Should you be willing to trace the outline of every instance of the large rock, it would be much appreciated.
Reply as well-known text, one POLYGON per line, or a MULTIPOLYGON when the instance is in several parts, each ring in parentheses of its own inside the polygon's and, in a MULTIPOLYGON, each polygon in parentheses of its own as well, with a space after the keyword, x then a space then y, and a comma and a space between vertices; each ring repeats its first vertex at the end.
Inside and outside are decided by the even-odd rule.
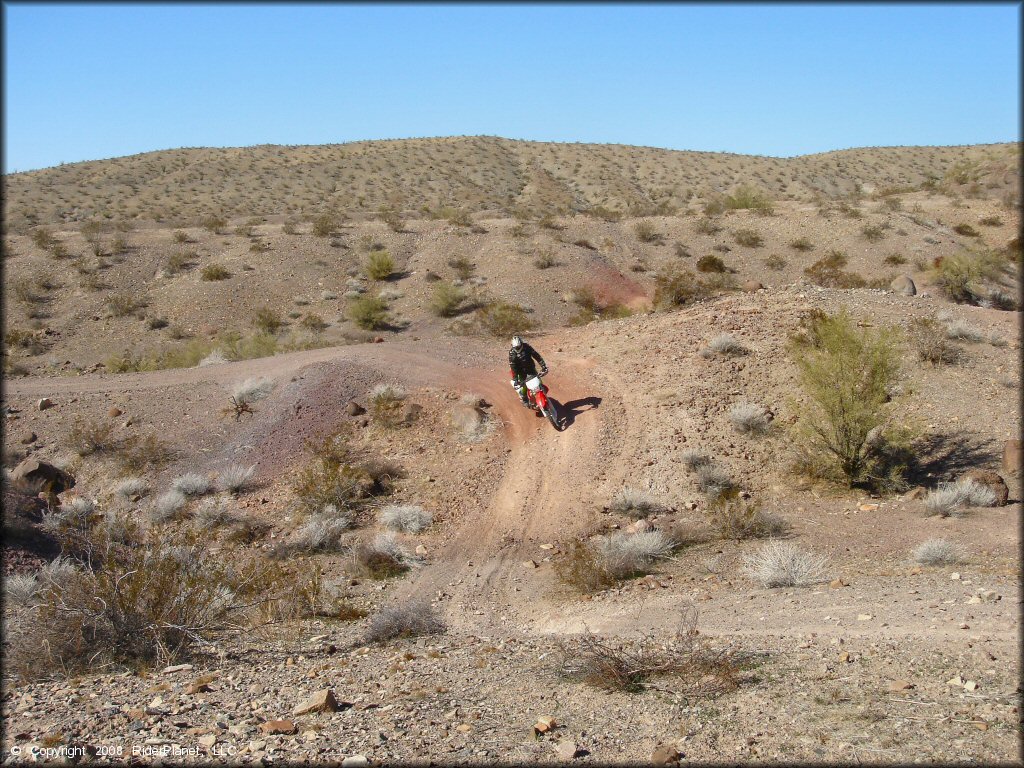
POLYGON ((986 470, 971 470, 962 474, 957 480, 964 480, 969 479, 979 484, 990 488, 996 495, 996 501, 995 506, 1004 506, 1007 502, 1009 493, 1007 485, 1001 476, 994 472, 986 470))
POLYGON ((1022 441, 1019 439, 1010 439, 1005 442, 1003 447, 1002 464, 1003 471, 1008 474, 1019 474, 1021 470, 1022 458, 1022 441))
POLYGON ((358 403, 354 401, 350 401, 346 406, 346 413, 351 417, 359 416, 366 413, 366 409, 358 403))
POLYGON ((914 296, 917 292, 916 285, 910 276, 904 274, 893 279, 890 284, 890 289, 897 293, 908 296, 914 296))
POLYGON ((755 280, 750 280, 742 282, 741 289, 745 292, 755 292, 764 289, 764 285, 760 282, 755 280))
POLYGON ((290 735, 296 733, 297 729, 294 722, 287 720, 273 720, 264 722, 259 725, 259 730, 263 733, 269 735, 277 734, 278 735, 290 735))
POLYGON ((681 753, 674 747, 662 745, 656 748, 653 753, 651 759, 651 763, 656 766, 675 766, 680 764, 681 753))
POLYGON ((75 478, 67 472, 47 463, 34 458, 27 458, 17 465, 11 474, 11 482, 21 482, 31 485, 39 484, 41 490, 59 494, 75 486, 75 478))
POLYGON ((295 716, 318 712, 336 712, 343 708, 338 702, 332 690, 328 689, 324 689, 314 694, 294 708, 292 715, 295 716))

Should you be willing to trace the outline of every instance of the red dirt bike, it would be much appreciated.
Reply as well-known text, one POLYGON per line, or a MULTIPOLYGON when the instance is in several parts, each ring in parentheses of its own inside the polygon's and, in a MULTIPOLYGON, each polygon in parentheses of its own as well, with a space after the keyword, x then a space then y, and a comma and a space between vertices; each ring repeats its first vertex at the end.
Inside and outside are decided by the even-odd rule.
POLYGON ((541 376, 537 375, 526 380, 527 397, 532 407, 548 419, 556 431, 560 431, 561 427, 555 405, 547 396, 548 388, 541 380, 541 376))

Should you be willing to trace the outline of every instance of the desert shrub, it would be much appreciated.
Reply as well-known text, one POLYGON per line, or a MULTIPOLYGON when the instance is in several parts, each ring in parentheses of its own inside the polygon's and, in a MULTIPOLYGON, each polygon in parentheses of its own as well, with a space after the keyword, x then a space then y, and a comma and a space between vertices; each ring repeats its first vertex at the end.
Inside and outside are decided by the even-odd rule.
POLYGON ((756 538, 772 538, 784 535, 790 528, 790 524, 776 514, 763 511, 758 503, 745 503, 734 499, 723 501, 712 506, 709 512, 712 526, 720 538, 738 541, 756 538))
POLYGON ((114 427, 112 423, 81 418, 77 418, 68 429, 65 442, 73 450, 81 456, 114 451, 119 447, 119 442, 114 435, 114 427))
POLYGON ((24 349, 29 355, 37 355, 46 350, 47 346, 42 333, 38 331, 32 331, 8 327, 4 333, 4 342, 8 347, 24 349))
POLYGON ((696 450, 691 449, 684 451, 681 455, 681 460, 689 472, 694 472, 703 467, 711 464, 713 460, 705 454, 696 450))
POLYGON ((865 287, 866 281, 858 274, 844 270, 848 260, 847 256, 841 251, 831 250, 824 257, 805 269, 804 273, 815 283, 824 287, 847 289, 865 287))
POLYGON ((705 202, 702 208, 704 215, 708 218, 722 214, 726 209, 724 201, 718 198, 714 198, 705 202))
POLYGON ((670 554, 674 547, 672 540, 663 532, 658 530, 652 530, 636 533, 618 532, 597 539, 595 546, 599 561, 606 572, 616 579, 622 579, 649 572, 657 560, 670 554))
POLYGON ((892 425, 891 392, 900 376, 896 334, 892 328, 858 329, 855 322, 844 312, 823 318, 815 325, 816 345, 791 345, 791 353, 797 366, 800 383, 810 401, 801 409, 795 437, 805 457, 817 476, 841 479, 848 485, 881 482, 883 477, 896 477, 901 469, 885 448, 899 444, 898 431, 892 425))
POLYGON ((256 465, 251 465, 233 464, 224 469, 219 475, 217 481, 217 486, 218 490, 237 495, 248 487, 255 473, 256 465))
POLYGON ((352 527, 353 521, 351 513, 346 510, 338 510, 334 505, 327 505, 321 512, 313 514, 297 529, 288 542, 287 549, 291 552, 308 552, 327 551, 337 548, 341 535, 352 527))
POLYGON ((731 276, 713 273, 707 278, 697 278, 691 271, 672 266, 665 266, 655 276, 655 284, 654 305, 661 309, 670 309, 712 297, 735 287, 731 276))
POLYGON ((114 494, 128 498, 146 495, 150 490, 149 485, 144 479, 137 477, 127 477, 118 482, 114 488, 114 494))
POLYGON ((181 230, 175 230, 172 234, 172 238, 175 243, 183 244, 192 242, 190 236, 185 232, 181 230))
POLYGON ((723 201, 726 208, 731 210, 742 209, 751 209, 763 215, 771 215, 774 209, 772 201, 764 192, 748 185, 740 185, 732 194, 725 197, 723 201))
POLYGON ((469 259, 463 256, 459 256, 448 260, 447 263, 455 272, 458 279, 466 281, 474 274, 476 267, 469 259))
POLYGON ((944 517, 963 517, 966 513, 966 509, 972 507, 987 507, 995 505, 997 501, 996 493, 987 486, 970 479, 963 479, 953 483, 942 483, 925 497, 924 502, 925 507, 929 514, 944 517))
POLYGON ((726 265, 722 259, 714 255, 705 255, 698 260, 696 265, 698 271, 708 273, 723 273, 727 271, 726 265))
POLYGON ((130 435, 122 440, 118 457, 119 467, 125 472, 138 474, 152 467, 158 467, 170 461, 175 456, 175 452, 168 444, 161 440, 152 433, 144 435, 130 435))
POLYGON ((604 640, 588 632, 580 637, 560 642, 559 668, 562 676, 605 691, 637 693, 649 687, 682 695, 691 700, 703 696, 712 697, 738 688, 740 666, 736 653, 728 649, 713 650, 700 639, 696 626, 696 610, 686 611, 675 635, 666 642, 649 635, 630 643, 604 640), (657 687, 650 684, 652 679, 658 679, 657 687))
POLYGON ((170 323, 165 317, 151 316, 146 319, 146 327, 150 330, 159 330, 167 327, 170 323))
MULTIPOLYGON (((549 249, 543 251, 536 256, 533 262, 534 266, 542 270, 551 268, 557 266, 559 263, 553 252, 549 249)), ((577 241, 576 245, 580 245, 583 241, 577 241)), ((592 249, 594 248, 588 244, 587 245, 592 249)))
MULTIPOLYGON (((278 351, 279 341, 275 335, 265 332, 258 332, 251 335, 245 336, 233 331, 226 331, 218 336, 218 348, 214 351, 227 361, 233 361, 273 356, 278 351)), ((216 362, 215 358, 209 362, 216 362)))
POLYGON ((336 217, 329 213, 323 213, 313 218, 312 223, 312 232, 315 236, 325 238, 330 236, 337 230, 339 223, 336 217))
POLYGON ((193 251, 185 251, 172 254, 168 257, 162 271, 165 276, 170 277, 175 275, 188 268, 194 263, 194 259, 198 257, 197 253, 193 251))
POLYGON ((187 473, 174 479, 171 484, 171 489, 179 492, 187 496, 198 496, 203 495, 209 492, 212 484, 209 478, 203 475, 196 473, 187 473))
POLYGON ((49 250, 57 240, 48 229, 43 226, 33 230, 31 234, 31 240, 36 246, 44 250, 49 250))
POLYGON ((888 255, 884 259, 884 263, 893 266, 899 266, 907 263, 907 259, 902 255, 898 253, 893 253, 888 255))
POLYGON ((347 315, 357 326, 365 330, 379 330, 387 327, 389 322, 388 303, 379 297, 361 296, 350 300, 347 310, 347 315))
POLYGON ((696 483, 698 488, 707 498, 712 505, 717 504, 737 496, 739 490, 738 486, 726 470, 712 463, 708 463, 696 468, 696 483))
POLYGON ((116 293, 107 298, 107 306, 109 311, 113 317, 124 317, 134 313, 145 306, 145 302, 142 298, 126 293, 116 293))
POLYGON ((773 254, 765 259, 765 266, 769 269, 776 271, 780 271, 786 267, 788 263, 786 259, 776 254, 773 254))
POLYGON ((380 510, 380 524, 385 528, 390 530, 408 533, 419 533, 431 525, 433 518, 432 514, 419 505, 389 505, 380 510))
POLYGON ((366 274, 370 279, 377 280, 386 280, 395 272, 395 264, 393 259, 387 251, 373 251, 368 256, 364 268, 366 274))
POLYGON ((166 664, 198 645, 208 644, 220 632, 231 627, 253 627, 271 617, 277 603, 291 600, 300 583, 281 569, 256 558, 229 558, 210 555, 201 537, 189 534, 169 541, 156 532, 148 536, 129 528, 124 540, 105 538, 101 531, 95 551, 102 558, 98 570, 75 569, 43 585, 32 612, 11 629, 6 661, 18 677, 26 679, 109 668, 110 664, 166 664))
POLYGON ((614 586, 617 580, 604 569, 594 548, 583 541, 576 540, 572 543, 569 550, 554 561, 554 568, 557 578, 563 583, 585 594, 596 592, 614 586))
POLYGON ((273 389, 274 384, 272 380, 265 378, 248 378, 243 381, 238 383, 232 388, 231 397, 238 402, 251 404, 267 397, 273 389))
POLYGON ((716 234, 721 231, 722 227, 709 217, 696 220, 694 224, 694 229, 698 234, 702 234, 710 236, 716 234))
POLYGON ((446 281, 442 281, 435 284, 430 304, 431 312, 440 317, 451 317, 457 314, 466 298, 465 292, 460 288, 446 281))
POLYGON ((192 512, 192 519, 199 529, 207 531, 222 527, 237 525, 241 516, 220 499, 206 498, 192 512))
POLYGON ((944 328, 933 318, 916 318, 911 322, 909 336, 920 360, 935 365, 956 363, 961 357, 963 352, 958 346, 950 342, 944 328))
POLYGON ((510 337, 515 334, 522 334, 534 328, 536 323, 529 317, 526 308, 514 303, 497 300, 486 304, 477 311, 476 318, 482 330, 493 337, 500 338, 510 337))
POLYGON ((746 348, 743 344, 730 334, 720 334, 711 339, 707 346, 702 352, 702 357, 709 358, 716 356, 739 356, 748 354, 750 350, 746 348))
POLYGON ((646 493, 630 488, 623 488, 612 500, 608 506, 608 511, 614 514, 625 515, 639 520, 662 511, 662 507, 646 493))
POLYGON ((861 233, 864 238, 871 242, 877 242, 885 237, 883 226, 875 224, 877 225, 864 225, 861 229, 861 233))
POLYGON ((659 233, 652 223, 645 220, 636 222, 634 226, 634 232, 640 241, 646 243, 658 243, 663 239, 663 235, 659 233))
POLYGON ((222 233, 227 228, 227 221, 222 217, 215 215, 211 215, 202 219, 201 226, 210 232, 216 234, 222 233))
POLYGON ((737 244, 746 247, 759 247, 763 245, 764 241, 761 235, 755 230, 747 228, 742 228, 734 232, 734 239, 737 244))
POLYGON ((406 396, 404 390, 397 385, 381 384, 374 387, 368 395, 369 409, 374 421, 386 427, 392 428, 398 426, 401 422, 401 415, 402 403, 406 396))
POLYGON ((998 289, 990 289, 987 297, 979 301, 979 306, 990 306, 996 309, 1007 311, 1016 311, 1018 307, 1017 299, 1013 296, 998 289))
POLYGON ((953 339, 976 343, 981 342, 984 338, 984 334, 977 328, 966 321, 953 319, 947 322, 946 327, 946 334, 949 339, 953 339))
POLYGON ((998 278, 1003 267, 994 255, 987 253, 962 253, 938 259, 934 268, 934 277, 936 285, 943 295, 957 303, 978 304, 985 300, 987 293, 984 283, 998 278))
POLYGON ((21 606, 31 605, 39 590, 40 586, 35 576, 31 574, 8 574, 4 580, 4 596, 8 605, 21 606))
POLYGON ((980 233, 969 224, 963 223, 953 226, 952 230, 959 235, 970 237, 978 237, 980 233))
POLYGON ((443 219, 454 226, 467 227, 471 226, 473 222, 469 211, 461 208, 456 208, 448 206, 444 206, 439 208, 432 214, 434 219, 443 219))
POLYGON ((444 622, 430 603, 424 602, 411 602, 382 609, 371 617, 369 626, 363 640, 366 643, 380 643, 395 639, 443 633, 446 628, 444 622))
POLYGON ((148 511, 148 519, 155 524, 162 524, 174 519, 186 505, 187 501, 185 494, 178 490, 172 489, 161 494, 154 499, 148 511))
POLYGON ((812 242, 807 237, 800 237, 790 242, 789 246, 795 250, 803 252, 813 250, 814 246, 812 242))
POLYGON ((771 423, 771 414, 767 409, 760 405, 748 403, 738 403, 729 410, 729 419, 734 429, 741 434, 761 435, 767 432, 771 423))
POLYGON ((390 492, 390 478, 400 476, 400 470, 390 465, 369 462, 357 463, 347 445, 347 436, 343 431, 325 438, 321 442, 308 444, 307 449, 311 455, 309 462, 302 467, 291 486, 301 512, 312 514, 319 513, 330 505, 339 510, 357 510, 375 497, 390 492))
POLYGON ((789 542, 772 541, 766 544, 759 550, 744 557, 744 572, 747 577, 769 588, 776 587, 798 587, 809 586, 824 580, 828 560, 823 556, 805 552, 789 542))
POLYGON ((202 269, 200 273, 201 279, 205 281, 218 281, 227 279, 231 277, 231 273, 223 266, 219 264, 209 264, 202 269))
POLYGON ((413 561, 410 555, 397 541, 393 533, 378 534, 371 540, 362 542, 354 548, 351 557, 352 568, 357 574, 375 579, 385 579, 401 575, 409 570, 413 561))
POLYGON ((925 565, 950 565, 962 563, 966 557, 962 548, 943 539, 936 538, 927 540, 914 549, 912 553, 912 558, 914 562, 925 565))

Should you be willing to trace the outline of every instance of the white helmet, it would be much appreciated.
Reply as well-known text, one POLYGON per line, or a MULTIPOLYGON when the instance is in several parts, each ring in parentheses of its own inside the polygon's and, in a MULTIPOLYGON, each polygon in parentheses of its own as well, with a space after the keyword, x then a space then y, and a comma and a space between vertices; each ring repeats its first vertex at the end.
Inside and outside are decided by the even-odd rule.
POLYGON ((512 348, 517 349, 521 348, 523 342, 520 336, 516 335, 512 337, 512 348))

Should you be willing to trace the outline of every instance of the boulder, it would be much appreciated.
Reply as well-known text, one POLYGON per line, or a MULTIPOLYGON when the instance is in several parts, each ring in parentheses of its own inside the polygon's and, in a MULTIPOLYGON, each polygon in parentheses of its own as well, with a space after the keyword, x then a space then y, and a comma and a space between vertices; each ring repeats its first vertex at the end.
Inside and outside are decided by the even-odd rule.
POLYGON ((660 766, 671 766, 678 765, 682 754, 674 747, 662 745, 656 748, 653 753, 650 761, 653 765, 660 766))
POLYGON ((760 290, 762 290, 766 287, 758 281, 754 280, 749 280, 742 283, 741 288, 744 292, 754 292, 760 290))
POLYGON ((904 274, 893 279, 890 284, 890 288, 893 292, 908 296, 914 296, 917 292, 916 285, 910 276, 904 274))
POLYGON ((1007 502, 1009 493, 1007 485, 1001 476, 994 472, 986 470, 971 470, 962 474, 957 480, 964 480, 969 479, 979 484, 990 488, 996 495, 996 501, 995 506, 1004 506, 1007 502))
POLYGON ((366 409, 362 406, 354 401, 350 401, 346 406, 346 414, 353 417, 366 413, 366 409))
POLYGON ((51 398, 45 397, 37 401, 37 410, 42 411, 54 407, 54 403, 51 398))
POLYGON ((123 411, 117 407, 113 407, 109 409, 108 414, 111 418, 115 418, 122 415, 123 411))
POLYGON ((24 445, 31 444, 37 440, 37 436, 35 432, 29 431, 30 432, 23 433, 19 439, 19 442, 24 445))
POLYGON ((1002 470, 1008 474, 1019 474, 1021 470, 1022 460, 1022 441, 1018 438, 1005 441, 1003 448, 1002 463, 1002 470))
POLYGON ((17 465, 11 474, 11 482, 24 482, 31 485, 38 483, 43 490, 47 490, 55 494, 61 493, 75 486, 75 480, 72 475, 52 465, 34 458, 27 458, 17 465))
POLYGON ((625 528, 626 532, 631 534, 648 532, 654 530, 655 526, 648 519, 641 519, 632 523, 625 528))
POLYGON ((580 751, 575 742, 568 740, 560 740, 555 745, 554 749, 557 756, 563 760, 570 760, 580 755, 580 751))
POLYGON ((295 716, 318 712, 336 712, 343 708, 339 703, 331 689, 324 689, 314 694, 294 708, 292 715, 295 716))

